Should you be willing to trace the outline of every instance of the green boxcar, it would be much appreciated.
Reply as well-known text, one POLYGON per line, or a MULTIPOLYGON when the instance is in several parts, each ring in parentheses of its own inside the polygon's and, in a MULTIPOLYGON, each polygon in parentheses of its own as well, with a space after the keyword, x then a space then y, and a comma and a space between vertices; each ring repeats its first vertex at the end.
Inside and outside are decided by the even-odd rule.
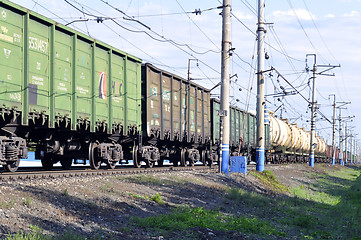
MULTIPOLYGON (((0 25, 1 29, 0 38, 0 108, 0 114, 4 120, 0 123, 2 127, 10 123, 9 116, 19 117, 17 123, 22 129, 14 129, 19 137, 29 136, 33 139, 40 142, 49 137, 45 130, 35 131, 35 128, 62 129, 77 131, 82 130, 91 133, 101 133, 104 139, 111 134, 133 135, 140 130, 141 122, 141 63, 140 59, 87 36, 70 28, 57 23, 47 18, 7 1, 0 1, 0 25)), ((0 161, 6 162, 5 158, 0 156, 0 161)))
POLYGON ((32 12, 29 14, 27 10, 6 1, 0 1, 0 7, 3 16, 0 20, 2 32, 0 36, 0 45, 3 50, 1 56, 1 91, 0 98, 2 106, 7 109, 22 109, 23 124, 27 125, 32 116, 41 114, 49 117, 49 126, 53 128, 58 121, 68 118, 73 129, 77 128, 78 122, 89 121, 93 132, 105 126, 110 134, 113 130, 113 126, 121 125, 126 131, 131 127, 141 125, 140 118, 141 78, 140 74, 141 60, 112 47, 91 38, 72 29, 32 12))

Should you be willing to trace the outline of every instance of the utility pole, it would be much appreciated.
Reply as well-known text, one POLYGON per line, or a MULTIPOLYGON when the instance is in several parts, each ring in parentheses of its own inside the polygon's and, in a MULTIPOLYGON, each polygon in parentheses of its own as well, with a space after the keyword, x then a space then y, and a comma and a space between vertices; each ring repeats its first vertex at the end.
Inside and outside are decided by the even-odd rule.
POLYGON ((228 173, 229 163, 229 145, 230 133, 229 106, 230 79, 230 54, 231 44, 230 40, 231 22, 231 0, 223 0, 222 21, 222 48, 221 71, 221 100, 220 113, 221 121, 223 125, 223 129, 221 145, 221 156, 220 163, 222 167, 221 169, 223 173, 224 172, 228 173))
POLYGON ((315 142, 315 122, 316 102, 316 92, 315 94, 316 88, 316 75, 317 67, 316 58, 316 54, 307 54, 306 57, 306 61, 308 56, 313 56, 314 58, 314 62, 312 71, 313 73, 312 79, 313 79, 312 99, 311 106, 311 134, 310 145, 309 162, 309 166, 314 167, 314 159, 315 145, 314 140, 315 142))
POLYGON ((342 107, 344 106, 351 103, 352 102, 337 102, 337 104, 341 104, 337 107, 339 110, 339 152, 339 164, 342 165, 343 165, 344 161, 343 156, 344 156, 343 151, 343 144, 342 127, 342 123, 341 110, 343 109, 347 109, 346 107, 342 107))
MULTIPOLYGON (((312 100, 312 102, 310 102, 311 112, 311 130, 310 145, 309 162, 309 166, 314 167, 314 160, 315 146, 316 148, 315 141, 315 127, 316 129, 315 122, 315 117, 317 104, 316 97, 316 75, 334 76, 334 74, 325 74, 325 71, 326 72, 337 67, 340 67, 340 65, 317 65, 317 63, 316 54, 306 54, 306 65, 307 63, 307 59, 310 55, 314 57, 314 61, 312 70, 313 74, 312 79, 313 79, 312 100), (329 68, 318 73, 317 72, 317 68, 320 67, 326 67, 329 68)), ((308 70, 308 67, 305 68, 308 70)))
POLYGON ((351 133, 350 135, 350 162, 352 165, 352 155, 353 149, 351 148, 353 148, 352 144, 353 138, 352 140, 353 137, 351 133))
POLYGON ((339 116, 339 144, 340 158, 339 156, 340 160, 340 165, 343 165, 343 146, 342 142, 343 144, 342 133, 342 126, 341 113, 341 109, 340 107, 339 116))
POLYGON ((336 151, 335 140, 336 124, 336 118, 335 120, 336 114, 336 98, 335 94, 333 94, 329 95, 334 97, 333 102, 333 111, 332 132, 333 130, 332 135, 332 165, 335 165, 335 155, 336 151))
POLYGON ((348 134, 347 129, 347 121, 345 121, 345 164, 349 163, 348 162, 348 158, 347 145, 348 134))
POLYGON ((265 5, 264 0, 258 0, 258 26, 257 30, 258 48, 257 54, 258 58, 257 73, 257 116, 256 120, 257 124, 257 136, 256 159, 256 170, 260 172, 264 172, 265 153, 264 124, 264 110, 265 106, 264 87, 264 77, 263 75, 265 58, 264 41, 265 34, 264 10, 265 5))
MULTIPOLYGON (((350 155, 348 155, 348 142, 347 142, 349 137, 353 137, 351 136, 353 135, 349 134, 351 128, 352 130, 352 128, 351 126, 349 130, 348 126, 347 123, 348 121, 352 122, 353 120, 351 119, 355 116, 348 116, 346 120, 345 121, 345 140, 344 138, 345 142, 345 159, 346 165, 350 159, 348 158, 352 156, 350 155)), ((350 151, 351 153, 351 148, 350 151)))

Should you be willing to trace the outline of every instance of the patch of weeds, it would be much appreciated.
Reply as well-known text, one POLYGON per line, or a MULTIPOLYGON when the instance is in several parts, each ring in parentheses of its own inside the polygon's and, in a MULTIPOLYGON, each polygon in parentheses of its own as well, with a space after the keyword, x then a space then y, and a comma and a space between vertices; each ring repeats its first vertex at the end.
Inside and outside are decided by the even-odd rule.
POLYGON ((129 227, 126 227, 120 226, 118 229, 119 232, 124 233, 129 233, 133 230, 129 227))
POLYGON ((165 204, 165 203, 160 194, 161 193, 158 193, 154 194, 154 195, 150 197, 150 201, 151 200, 158 203, 159 204, 165 204))
POLYGON ((132 222, 136 225, 152 229, 163 234, 176 231, 186 231, 187 229, 198 228, 206 228, 211 230, 224 232, 231 231, 240 231, 243 233, 248 233, 271 236, 285 236, 285 233, 274 228, 267 222, 256 218, 238 217, 230 215, 226 215, 218 211, 212 210, 206 210, 200 207, 196 208, 183 207, 177 209, 172 213, 155 216, 154 217, 142 218, 136 217, 132 218, 132 222))
POLYGON ((29 233, 22 232, 13 234, 14 235, 8 234, 8 236, 4 239, 7 240, 50 240, 51 238, 52 237, 43 234, 43 230, 37 226, 30 225, 31 232, 29 233))
POLYGON ((231 200, 236 204, 240 203, 244 203, 246 205, 250 207, 267 207, 270 203, 271 200, 267 197, 255 192, 249 192, 239 188, 229 188, 227 191, 226 197, 231 200))
POLYGON ((322 192, 316 192, 309 189, 298 187, 295 188, 292 188, 290 191, 291 195, 295 197, 296 198, 312 201, 323 203, 328 202, 330 201, 330 205, 334 205, 338 203, 336 198, 331 200, 331 198, 335 198, 334 196, 328 195, 322 192), (328 200, 326 197, 330 197, 329 201, 328 200), (322 194, 324 198, 320 197, 322 194), (331 204, 331 203, 335 203, 333 204, 331 204))
POLYGON ((141 195, 139 194, 129 193, 129 195, 135 198, 140 199, 147 199, 146 196, 141 195))
POLYGON ((317 221, 317 218, 314 217, 309 215, 300 215, 298 216, 294 216, 292 223, 294 225, 301 227, 305 229, 311 229, 317 221))
MULTIPOLYGON (((70 231, 71 230, 67 230, 65 233, 55 237, 55 238, 52 239, 56 240, 88 240, 88 238, 83 236, 70 231)), ((101 237, 95 237, 97 238, 93 238, 96 239, 101 239, 101 237)))
POLYGON ((273 172, 269 170, 265 170, 262 172, 254 171, 250 171, 250 174, 256 177, 273 190, 280 193, 285 193, 289 191, 289 188, 280 182, 273 173, 273 172))
POLYGON ((13 197, 12 199, 11 199, 7 201, 3 200, 1 203, 1 208, 4 209, 10 209, 14 207, 15 205, 15 201, 13 197))
POLYGON ((315 238, 313 239, 333 239, 333 237, 329 232, 325 231, 316 231, 312 233, 311 236, 315 238))
POLYGON ((114 187, 112 183, 108 182, 103 184, 100 186, 100 189, 101 191, 113 194, 115 193, 114 187))
POLYGON ((122 179, 126 179, 132 182, 143 184, 147 184, 158 185, 170 184, 171 182, 171 181, 164 179, 162 179, 158 177, 150 175, 138 175, 134 176, 130 176, 122 179))
POLYGON ((158 203, 159 204, 165 204, 165 203, 160 194, 161 193, 157 193, 149 197, 150 196, 137 194, 131 193, 129 193, 129 195, 138 199, 144 199, 153 201, 158 203))
MULTIPOLYGON (((88 240, 88 238, 81 235, 73 232, 70 230, 68 230, 64 233, 60 235, 56 236, 52 236, 44 234, 42 229, 37 226, 31 225, 28 227, 32 230, 29 232, 21 232, 13 234, 8 234, 8 236, 4 239, 7 240, 88 240)), ((104 239, 104 235, 102 236, 95 236, 90 239, 104 239)))
POLYGON ((68 197, 69 195, 68 189, 66 188, 65 187, 62 193, 63 196, 68 197))
POLYGON ((24 200, 24 205, 28 206, 29 208, 31 205, 33 200, 32 199, 30 196, 26 196, 24 200))

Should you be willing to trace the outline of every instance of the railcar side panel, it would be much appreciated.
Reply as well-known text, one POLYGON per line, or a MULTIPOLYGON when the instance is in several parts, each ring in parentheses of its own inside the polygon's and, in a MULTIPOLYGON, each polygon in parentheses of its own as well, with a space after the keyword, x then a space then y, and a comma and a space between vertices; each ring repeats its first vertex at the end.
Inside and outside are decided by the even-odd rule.
POLYGON ((165 74, 161 74, 161 95, 162 101, 163 123, 162 125, 164 138, 168 138, 169 139, 172 131, 171 114, 172 114, 171 109, 171 88, 172 80, 170 76, 165 74))
POLYGON ((201 105, 203 110, 202 114, 203 118, 202 117, 203 125, 202 123, 203 128, 203 132, 204 136, 203 135, 203 140, 207 140, 210 141, 211 127, 210 128, 211 121, 210 123, 211 119, 210 114, 211 114, 210 109, 210 103, 211 105, 210 98, 210 92, 204 92, 204 91, 202 92, 203 96, 203 102, 201 105))
POLYGON ((188 141, 189 143, 192 139, 192 137, 195 141, 196 135, 196 119, 197 121, 196 114, 196 87, 192 85, 189 85, 187 84, 189 88, 188 93, 188 104, 187 108, 188 112, 188 122, 187 120, 188 125, 187 129, 188 137, 188 141))
MULTIPOLYGON (((211 124, 212 140, 212 145, 216 146, 214 145, 220 144, 220 117, 218 114, 218 113, 220 109, 220 104, 217 100, 212 98, 211 101, 211 113, 212 121, 211 119, 212 126, 211 124)), ((216 147, 218 147, 217 145, 216 147)))
POLYGON ((72 36, 66 33, 59 31, 55 31, 55 39, 54 54, 55 58, 54 63, 54 84, 55 88, 53 93, 54 97, 55 111, 56 111, 55 115, 66 116, 70 116, 72 107, 72 69, 73 61, 72 54, 73 50, 72 47, 73 41, 72 36))
POLYGON ((148 137, 152 134, 160 133, 161 129, 161 97, 160 90, 161 76, 160 72, 157 72, 152 69, 148 68, 144 68, 143 75, 143 83, 145 88, 143 92, 144 96, 143 96, 145 104, 143 109, 146 114, 145 120, 147 128, 146 132, 148 137))
POLYGON ((124 67, 125 57, 114 53, 112 53, 111 70, 112 81, 111 84, 112 108, 112 124, 116 126, 124 126, 125 120, 125 112, 124 110, 125 106, 125 102, 124 98, 125 94, 124 85, 124 75, 125 69, 124 67))
POLYGON ((37 19, 30 18, 29 23, 29 39, 28 37, 29 45, 28 53, 29 61, 29 111, 37 113, 49 114, 49 88, 51 87, 51 83, 49 82, 50 66, 50 58, 49 54, 50 48, 49 44, 50 38, 50 27, 46 23, 42 22, 37 19))
POLYGON ((181 139, 182 134, 181 129, 182 121, 182 117, 181 119, 182 114, 181 103, 182 105, 181 98, 181 79, 179 79, 173 76, 172 79, 171 104, 170 102, 171 109, 172 115, 171 113, 172 125, 172 134, 171 139, 181 139))
POLYGON ((22 32, 23 32, 23 20, 21 15, 12 10, 0 6, 0 11, 4 14, 0 21, 1 30, 0 37, 0 46, 1 50, 0 55, 0 105, 10 109, 14 108, 21 111, 22 99, 22 92, 24 88, 23 83, 23 50, 24 40, 22 32))
POLYGON ((75 79, 76 85, 75 89, 76 95, 76 106, 77 112, 76 116, 78 120, 90 121, 92 113, 92 70, 91 72, 92 66, 92 48, 91 43, 86 41, 82 39, 77 39, 76 42, 77 49, 76 54, 76 70, 75 79))
POLYGON ((94 90, 93 96, 95 99, 95 119, 96 125, 100 126, 102 124, 108 124, 108 110, 109 106, 108 102, 109 94, 109 69, 108 62, 109 64, 108 54, 107 50, 100 47, 96 45, 95 50, 95 65, 93 71, 94 76, 93 77, 95 82, 93 83, 95 87, 94 90))
POLYGON ((133 60, 128 57, 125 58, 126 71, 125 76, 126 76, 125 87, 123 96, 125 96, 125 106, 124 104, 125 112, 125 124, 126 132, 133 132, 137 129, 140 130, 141 122, 141 63, 133 60))
POLYGON ((203 121, 207 116, 204 115, 203 103, 207 104, 207 102, 203 101, 203 92, 201 89, 197 89, 196 92, 196 136, 196 140, 202 142, 204 139, 204 121, 203 121))
POLYGON ((248 140, 250 145, 253 147, 256 145, 256 120, 255 116, 251 114, 247 114, 248 118, 248 132, 249 138, 248 140))
MULTIPOLYGON (((236 110, 234 108, 230 107, 229 111, 230 123, 230 129, 236 129, 235 118, 236 120, 236 110)), ((236 137, 236 133, 234 131, 230 131, 230 147, 234 146, 236 144, 235 141, 236 137)))

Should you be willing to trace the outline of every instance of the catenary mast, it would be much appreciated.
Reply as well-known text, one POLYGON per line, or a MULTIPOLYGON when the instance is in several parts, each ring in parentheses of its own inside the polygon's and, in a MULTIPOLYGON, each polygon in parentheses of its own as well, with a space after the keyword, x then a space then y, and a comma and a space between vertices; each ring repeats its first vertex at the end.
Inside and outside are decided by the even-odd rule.
POLYGON ((257 73, 257 130, 257 137, 256 160, 256 170, 261 172, 264 170, 265 154, 265 148, 264 127, 264 110, 265 106, 264 87, 264 78, 263 73, 264 69, 265 55, 264 45, 265 31, 264 13, 264 9, 265 5, 264 0, 258 0, 258 20, 257 37, 258 41, 257 54, 258 58, 257 73))
POLYGON ((223 0, 222 23, 222 46, 221 69, 221 112, 220 110, 221 123, 223 127, 222 135, 221 148, 221 156, 222 172, 228 172, 229 160, 229 144, 230 134, 229 105, 230 77, 230 54, 231 44, 230 40, 231 22, 231 0, 223 0))

